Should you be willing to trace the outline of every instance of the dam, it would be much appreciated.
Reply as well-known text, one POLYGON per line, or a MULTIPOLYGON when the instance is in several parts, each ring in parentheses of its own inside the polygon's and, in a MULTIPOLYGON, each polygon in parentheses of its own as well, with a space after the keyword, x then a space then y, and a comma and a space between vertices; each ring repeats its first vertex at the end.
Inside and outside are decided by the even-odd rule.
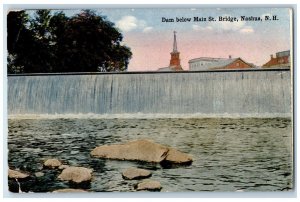
POLYGON ((223 115, 233 115, 258 117, 267 115, 282 116, 291 116, 292 109, 291 96, 292 89, 290 69, 256 69, 252 70, 233 70, 166 72, 139 72, 109 73, 35 74, 8 75, 8 115, 29 114, 108 114, 179 114, 199 114, 204 116, 223 115))

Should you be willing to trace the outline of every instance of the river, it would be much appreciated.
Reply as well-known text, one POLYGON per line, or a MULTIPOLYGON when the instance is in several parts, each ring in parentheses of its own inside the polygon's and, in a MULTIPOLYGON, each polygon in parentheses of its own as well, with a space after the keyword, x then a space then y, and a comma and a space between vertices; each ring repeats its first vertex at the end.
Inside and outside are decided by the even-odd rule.
POLYGON ((162 192, 213 191, 276 191, 289 190, 293 188, 293 140, 291 119, 285 118, 192 118, 182 118, 130 119, 62 118, 49 119, 42 118, 38 119, 9 119, 8 147, 9 151, 8 162, 10 168, 23 170, 33 175, 37 172, 43 172, 44 176, 40 177, 28 187, 22 187, 27 185, 22 183, 20 187, 31 192, 50 192, 57 189, 75 186, 65 182, 59 181, 57 177, 60 171, 43 169, 43 161, 49 158, 58 158, 65 164, 93 168, 93 180, 84 189, 94 192, 129 192, 134 191, 134 185, 140 182, 136 180, 130 181, 122 179, 121 172, 129 167, 137 167, 151 170, 152 174, 151 180, 159 180, 162 186, 162 192), (162 167, 158 164, 99 159, 90 156, 91 150, 97 146, 131 141, 137 139, 149 139, 161 144, 173 147, 192 156, 194 161, 191 166, 180 166, 167 169, 162 167))

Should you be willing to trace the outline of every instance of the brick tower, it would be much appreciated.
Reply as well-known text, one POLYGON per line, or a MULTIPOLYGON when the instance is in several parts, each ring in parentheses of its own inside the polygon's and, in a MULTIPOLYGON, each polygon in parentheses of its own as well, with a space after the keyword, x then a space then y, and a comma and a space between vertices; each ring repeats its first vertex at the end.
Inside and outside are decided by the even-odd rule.
POLYGON ((180 56, 179 58, 180 52, 177 51, 177 46, 176 35, 176 31, 174 31, 174 35, 173 50, 170 54, 171 54, 171 58, 169 67, 175 71, 181 71, 183 70, 180 64, 180 56))

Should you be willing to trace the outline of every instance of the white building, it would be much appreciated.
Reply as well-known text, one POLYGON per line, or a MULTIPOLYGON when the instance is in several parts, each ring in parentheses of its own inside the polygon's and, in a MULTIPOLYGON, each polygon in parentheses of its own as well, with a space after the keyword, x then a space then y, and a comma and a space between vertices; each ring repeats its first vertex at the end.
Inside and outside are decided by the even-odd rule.
POLYGON ((231 56, 228 57, 230 58, 220 58, 202 57, 189 60, 189 70, 192 71, 202 71, 216 69, 237 69, 252 68, 255 66, 251 64, 246 62, 240 58, 231 58, 231 56))
POLYGON ((165 72, 168 71, 166 72, 172 71, 176 71, 174 67, 171 66, 167 67, 159 68, 158 71, 162 71, 165 72))

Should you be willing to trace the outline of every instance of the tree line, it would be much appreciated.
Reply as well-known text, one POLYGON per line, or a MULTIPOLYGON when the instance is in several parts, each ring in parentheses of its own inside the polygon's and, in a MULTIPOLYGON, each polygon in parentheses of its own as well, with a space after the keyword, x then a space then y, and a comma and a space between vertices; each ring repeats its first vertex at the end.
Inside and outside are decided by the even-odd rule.
POLYGON ((91 10, 83 10, 74 16, 68 17, 63 11, 59 12, 54 12, 50 10, 37 10, 32 13, 25 11, 12 11, 7 14, 7 27, 8 73, 12 74, 17 73, 48 73, 71 72, 97 72, 126 71, 132 54, 129 47, 121 44, 123 39, 122 35, 112 22, 108 21, 105 16, 102 16, 91 10))

